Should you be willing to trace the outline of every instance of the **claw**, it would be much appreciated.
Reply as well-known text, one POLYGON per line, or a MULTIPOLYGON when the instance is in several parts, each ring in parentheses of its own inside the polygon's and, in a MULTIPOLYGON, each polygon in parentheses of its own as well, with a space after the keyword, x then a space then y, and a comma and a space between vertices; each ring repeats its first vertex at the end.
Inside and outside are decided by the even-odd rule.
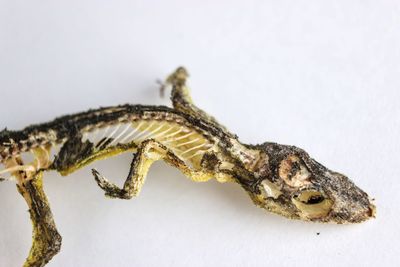
POLYGON ((0 176, 0 182, 9 181, 15 181, 15 178, 13 176, 9 177, 4 177, 0 176))
POLYGON ((92 173, 96 181, 100 188, 104 190, 107 197, 114 198, 127 199, 129 198, 127 192, 123 189, 119 188, 118 186, 113 183, 110 182, 95 169, 92 169, 92 173))
POLYGON ((159 93, 161 98, 164 98, 167 85, 166 83, 161 80, 156 80, 156 82, 159 86, 159 93))
POLYGON ((92 173, 99 187, 103 189, 103 190, 107 190, 107 185, 111 183, 104 177, 95 169, 92 169, 92 173))

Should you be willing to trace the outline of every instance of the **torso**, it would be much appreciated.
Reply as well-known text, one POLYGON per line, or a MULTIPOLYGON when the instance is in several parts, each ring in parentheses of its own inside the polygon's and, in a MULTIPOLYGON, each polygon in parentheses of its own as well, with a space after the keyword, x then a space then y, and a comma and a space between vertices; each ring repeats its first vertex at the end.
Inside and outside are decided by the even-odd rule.
MULTIPOLYGON (((201 168, 200 163, 205 153, 213 151, 217 154, 231 146, 231 136, 214 125, 169 108, 160 106, 122 105, 124 106, 108 107, 58 118, 51 122, 28 127, 21 131, 13 132, 3 131, 0 135, 0 148, 1 162, 5 163, 10 159, 28 154, 38 150, 48 150, 48 154, 56 156, 55 165, 50 161, 46 165, 39 166, 44 169, 53 167, 66 174, 78 168, 78 163, 87 161, 79 167, 91 162, 93 157, 103 154, 116 154, 129 150, 134 151, 141 142, 148 139, 154 139, 168 148, 185 163, 196 169, 201 168), (80 145, 78 150, 73 147, 77 142, 83 142, 84 146, 80 145)), ((37 162, 26 163, 34 166, 37 162)))

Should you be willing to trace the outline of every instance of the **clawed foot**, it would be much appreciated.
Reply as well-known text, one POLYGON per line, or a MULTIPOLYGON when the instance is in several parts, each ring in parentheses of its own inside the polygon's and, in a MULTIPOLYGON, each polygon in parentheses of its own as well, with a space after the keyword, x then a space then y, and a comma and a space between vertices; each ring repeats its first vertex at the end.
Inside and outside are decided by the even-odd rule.
POLYGON ((174 73, 173 73, 167 78, 166 83, 171 84, 174 86, 181 86, 185 84, 187 79, 189 76, 189 74, 187 70, 183 67, 178 67, 175 71, 174 73))
POLYGON ((160 90, 160 97, 164 99, 165 92, 168 86, 184 86, 189 75, 187 71, 184 67, 179 67, 170 75, 169 75, 165 81, 157 80, 157 85, 158 83, 160 87, 159 92, 160 90))
POLYGON ((100 188, 104 190, 107 197, 114 198, 126 199, 130 199, 129 195, 125 190, 120 188, 116 185, 112 183, 109 181, 96 170, 92 168, 92 173, 96 181, 100 188))
POLYGON ((159 93, 161 98, 164 98, 165 97, 165 93, 166 89, 168 86, 168 84, 167 84, 161 80, 157 79, 159 80, 156 80, 156 82, 159 86, 159 93))

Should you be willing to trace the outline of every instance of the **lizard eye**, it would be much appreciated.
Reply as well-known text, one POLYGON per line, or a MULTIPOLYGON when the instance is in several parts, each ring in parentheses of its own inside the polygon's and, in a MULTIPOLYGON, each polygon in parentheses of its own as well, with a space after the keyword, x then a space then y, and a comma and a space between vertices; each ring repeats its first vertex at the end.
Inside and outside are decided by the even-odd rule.
POLYGON ((294 155, 290 155, 280 162, 279 169, 279 175, 284 181, 288 185, 292 187, 298 187, 306 185, 310 183, 309 177, 310 179, 311 174, 307 168, 304 163, 298 156, 294 155))
POLYGON ((318 191, 314 190, 304 190, 298 194, 293 197, 293 202, 295 205, 301 212, 305 217, 310 219, 323 217, 327 215, 330 211, 332 207, 333 202, 322 193, 318 191))

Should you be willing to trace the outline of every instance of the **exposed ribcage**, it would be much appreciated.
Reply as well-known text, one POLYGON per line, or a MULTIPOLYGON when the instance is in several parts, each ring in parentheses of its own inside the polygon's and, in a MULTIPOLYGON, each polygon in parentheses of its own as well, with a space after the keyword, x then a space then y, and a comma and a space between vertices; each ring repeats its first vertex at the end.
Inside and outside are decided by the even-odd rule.
POLYGON ((83 141, 88 140, 94 144, 95 144, 96 149, 101 150, 121 144, 129 144, 134 143, 138 145, 142 142, 149 139, 154 139, 167 147, 186 163, 194 167, 198 167, 200 163, 201 159, 205 152, 209 151, 213 145, 210 141, 197 131, 186 126, 173 122, 153 120, 141 120, 127 123, 121 123, 114 125, 110 125, 99 129, 95 129, 89 132, 83 133, 83 141))

